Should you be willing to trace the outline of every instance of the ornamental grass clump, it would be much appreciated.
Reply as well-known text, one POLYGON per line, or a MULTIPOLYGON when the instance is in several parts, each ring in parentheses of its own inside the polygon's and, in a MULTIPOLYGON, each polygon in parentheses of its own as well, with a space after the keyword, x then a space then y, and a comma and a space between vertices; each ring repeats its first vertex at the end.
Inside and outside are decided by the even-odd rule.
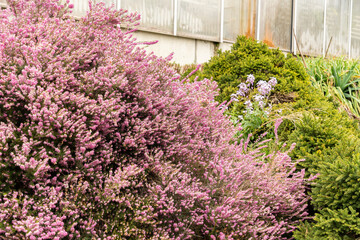
POLYGON ((87 15, 76 20, 69 15, 70 4, 51 0, 8 0, 9 9, 0 10, 0 238, 9 239, 254 239, 284 239, 306 215, 306 196, 304 192, 304 172, 295 172, 295 166, 287 152, 275 152, 266 156, 258 150, 247 151, 247 141, 232 145, 237 130, 219 108, 213 97, 217 94, 217 84, 208 80, 192 82, 186 80, 182 81, 169 64, 170 58, 164 59, 146 53, 131 35, 132 30, 123 30, 117 27, 136 24, 139 16, 106 8, 103 4, 91 5, 87 15))
POLYGON ((320 89, 324 96, 331 99, 340 106, 339 108, 346 111, 351 116, 360 119, 360 97, 359 92, 360 88, 359 85, 360 81, 359 76, 359 62, 356 60, 349 60, 342 58, 329 59, 319 58, 306 58, 307 66, 308 66, 307 70, 311 78, 312 84, 315 88, 320 89))

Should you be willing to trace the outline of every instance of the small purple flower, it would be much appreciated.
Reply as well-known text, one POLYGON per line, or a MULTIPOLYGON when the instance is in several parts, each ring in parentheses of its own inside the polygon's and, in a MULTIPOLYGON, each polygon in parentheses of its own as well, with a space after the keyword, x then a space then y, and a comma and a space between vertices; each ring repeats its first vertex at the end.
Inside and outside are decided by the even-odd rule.
POLYGON ((250 100, 249 100, 245 101, 244 105, 245 104, 247 109, 252 109, 253 104, 252 103, 250 100))
POLYGON ((261 95, 265 95, 269 94, 272 89, 271 85, 268 82, 261 80, 257 83, 257 88, 258 90, 261 95))
POLYGON ((236 102, 240 101, 238 99, 238 94, 231 94, 231 100, 235 101, 236 102))
POLYGON ((258 87, 264 85, 268 84, 267 83, 267 82, 263 80, 259 80, 261 81, 258 81, 257 85, 258 87))
POLYGON ((265 105, 266 104, 262 101, 259 101, 258 103, 260 108, 263 109, 264 109, 265 105))
POLYGON ((269 81, 268 82, 273 88, 277 83, 277 79, 275 77, 271 77, 269 81))
POLYGON ((248 84, 253 85, 254 81, 255 81, 255 77, 251 74, 250 73, 247 77, 246 83, 250 83, 248 84))
POLYGON ((238 85, 239 89, 238 92, 245 93, 247 93, 249 89, 248 88, 245 83, 242 83, 238 85))
POLYGON ((235 93, 239 96, 245 97, 246 94, 244 94, 246 93, 241 91, 241 90, 239 90, 235 93))
POLYGON ((262 95, 257 94, 254 96, 254 100, 257 102, 261 102, 260 101, 264 100, 264 96, 262 95))

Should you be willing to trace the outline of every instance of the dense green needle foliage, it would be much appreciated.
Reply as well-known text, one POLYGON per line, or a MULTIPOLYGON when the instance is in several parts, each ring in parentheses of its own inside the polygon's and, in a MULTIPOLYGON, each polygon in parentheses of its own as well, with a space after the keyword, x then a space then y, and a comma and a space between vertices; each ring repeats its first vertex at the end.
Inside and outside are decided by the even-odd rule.
MULTIPOLYGON (((305 168, 308 175, 313 174, 318 177, 313 181, 308 192, 311 197, 311 210, 314 214, 313 219, 302 223, 294 235, 295 239, 355 239, 360 237, 360 208, 359 204, 360 200, 359 192, 360 172, 359 158, 360 148, 360 137, 359 123, 349 116, 350 110, 357 109, 358 98, 357 62, 353 61, 346 62, 342 58, 326 64, 324 60, 317 60, 322 63, 313 64, 312 60, 308 60, 310 77, 305 69, 297 59, 289 55, 285 57, 279 50, 269 49, 266 45, 240 36, 230 51, 221 52, 204 65, 202 73, 197 76, 212 77, 220 86, 220 96, 216 99, 220 101, 229 100, 239 84, 245 82, 247 75, 251 74, 255 76, 256 81, 266 80, 270 77, 276 77, 279 83, 271 93, 269 99, 274 106, 268 118, 264 120, 244 118, 239 121, 247 129, 251 126, 255 126, 252 133, 259 134, 272 130, 267 123, 281 117, 283 121, 278 130, 281 142, 289 144, 296 143, 296 147, 290 155, 295 159, 305 159, 297 165, 299 170, 305 168)), ((229 104, 228 114, 236 118, 245 109, 242 101, 229 104)))
POLYGON ((256 80, 254 84, 261 80, 267 80, 273 77, 277 79, 278 83, 276 87, 278 94, 278 101, 289 101, 293 99, 291 92, 298 91, 306 85, 308 77, 305 70, 302 68, 300 63, 290 55, 286 56, 278 49, 269 49, 266 44, 256 42, 255 40, 244 37, 238 37, 237 42, 232 46, 231 51, 219 52, 218 56, 213 57, 209 62, 204 64, 202 76, 208 78, 212 77, 218 84, 221 92, 217 98, 218 102, 229 100, 232 93, 236 92, 238 85, 246 80, 248 74, 253 74, 256 80))

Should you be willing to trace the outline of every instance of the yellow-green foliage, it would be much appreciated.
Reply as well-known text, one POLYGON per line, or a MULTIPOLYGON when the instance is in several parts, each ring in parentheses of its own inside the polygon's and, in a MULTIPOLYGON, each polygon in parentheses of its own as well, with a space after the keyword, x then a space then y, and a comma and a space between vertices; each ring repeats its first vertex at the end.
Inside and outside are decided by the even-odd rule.
POLYGON ((317 180, 316 183, 312 189, 312 194, 314 197, 313 204, 316 208, 321 210, 325 206, 332 209, 339 209, 349 207, 351 207, 359 211, 360 209, 360 152, 356 146, 359 142, 356 143, 349 143, 350 147, 343 146, 343 149, 336 149, 334 153, 330 156, 326 153, 327 157, 330 157, 329 161, 325 162, 325 160, 319 167, 319 171, 322 177, 317 180), (346 150, 343 152, 338 150, 346 150))
POLYGON ((322 118, 307 115, 296 125, 296 129, 290 137, 290 141, 297 140, 297 147, 292 154, 296 157, 304 157, 305 161, 301 163, 301 167, 305 167, 310 173, 319 174, 318 178, 313 183, 310 194, 312 198, 311 204, 317 212, 313 221, 304 223, 294 235, 296 239, 355 239, 360 237, 360 220, 359 216, 360 208, 360 162, 359 158, 360 154, 360 141, 356 131, 350 126, 345 126, 347 121, 345 117, 338 118, 326 116, 322 118), (344 124, 340 124, 343 119, 344 124))
POLYGON ((355 240, 359 239, 360 235, 360 221, 359 212, 351 207, 333 210, 332 209, 326 208, 315 214, 314 221, 313 223, 306 222, 301 224, 298 230, 294 232, 294 238, 298 240, 355 240))
POLYGON ((255 76, 256 82, 260 80, 267 80, 271 77, 275 77, 278 81, 276 88, 277 91, 285 94, 300 90, 305 86, 310 84, 309 78, 305 70, 297 60, 290 55, 286 57, 279 49, 269 49, 266 44, 256 42, 255 40, 244 37, 238 37, 237 41, 232 47, 230 51, 221 52, 216 56, 213 57, 209 62, 204 64, 204 69, 201 75, 202 77, 211 78, 211 77, 218 83, 220 90, 220 94, 217 100, 220 102, 230 99, 230 94, 237 92, 237 87, 241 82, 245 82, 248 74, 252 74, 255 76))
MULTIPOLYGON (((271 77, 277 78, 278 84, 270 97, 270 101, 274 104, 273 111, 266 123, 255 129, 254 133, 259 135, 274 124, 266 124, 279 116, 284 120, 279 129, 280 141, 290 144, 294 142, 298 144, 292 153, 293 159, 305 159, 298 167, 306 169, 308 175, 313 174, 319 174, 309 192, 312 198, 311 207, 316 213, 315 220, 303 223, 294 236, 297 239, 355 239, 360 237, 360 196, 359 192, 360 186, 360 134, 358 122, 348 116, 345 111, 341 111, 340 104, 325 94, 319 89, 313 87, 303 66, 298 60, 290 55, 286 56, 279 50, 269 49, 266 45, 244 37, 239 37, 230 51, 222 52, 205 64, 202 72, 197 74, 201 77, 213 78, 218 84, 220 89, 219 102, 229 100, 231 94, 236 92, 238 85, 246 80, 248 74, 254 74, 256 81, 267 80, 271 77)), ((231 104, 229 113, 233 116, 237 116, 243 109, 243 101, 231 104)))
POLYGON ((318 172, 318 165, 324 162, 328 162, 332 159, 340 156, 341 158, 352 157, 348 155, 357 149, 357 145, 360 143, 358 135, 359 134, 356 130, 356 123, 343 114, 337 113, 332 114, 328 112, 321 112, 313 111, 310 113, 304 114, 301 120, 300 120, 295 123, 295 130, 290 134, 289 139, 290 142, 296 142, 297 146, 292 153, 292 158, 304 158, 307 160, 299 164, 308 170, 308 172, 315 174, 318 172))

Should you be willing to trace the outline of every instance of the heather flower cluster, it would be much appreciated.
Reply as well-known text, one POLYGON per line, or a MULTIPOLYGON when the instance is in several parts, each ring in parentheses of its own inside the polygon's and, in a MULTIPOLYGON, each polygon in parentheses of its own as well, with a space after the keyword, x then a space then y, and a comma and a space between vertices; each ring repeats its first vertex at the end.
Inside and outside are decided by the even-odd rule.
POLYGON ((52 0, 8 0, 10 8, 0 11, 0 239, 229 239, 285 239, 285 234, 293 231, 297 222, 307 216, 304 171, 296 172, 294 163, 286 152, 276 152, 265 156, 258 150, 251 151, 247 149, 248 142, 241 141, 238 145, 231 144, 237 130, 219 108, 213 97, 218 93, 216 83, 209 80, 180 82, 176 72, 169 65, 170 58, 162 59, 150 54, 131 36, 132 30, 122 30, 117 26, 135 25, 140 16, 107 8, 102 4, 91 5, 87 16, 75 20, 69 14, 70 4, 52 0))

